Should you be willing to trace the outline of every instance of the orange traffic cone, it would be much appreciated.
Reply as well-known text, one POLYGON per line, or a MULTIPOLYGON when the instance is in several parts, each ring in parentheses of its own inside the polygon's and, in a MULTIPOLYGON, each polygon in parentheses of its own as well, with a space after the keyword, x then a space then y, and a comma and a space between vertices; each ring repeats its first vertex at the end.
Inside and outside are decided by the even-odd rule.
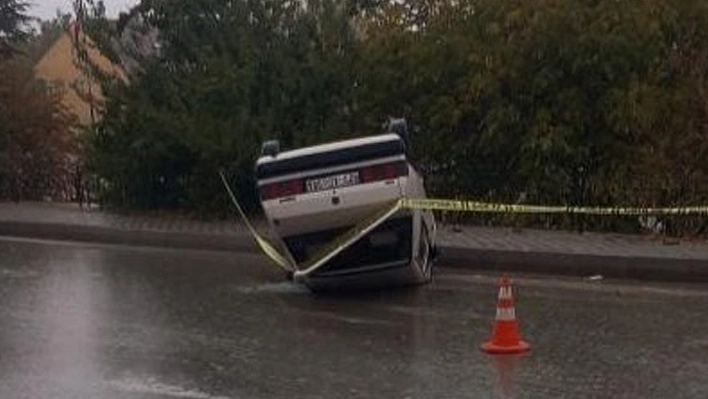
POLYGON ((481 345, 481 349, 486 352, 492 354, 513 354, 525 352, 531 349, 530 345, 522 339, 519 329, 519 325, 516 318, 511 281, 507 276, 503 276, 500 280, 499 287, 498 301, 495 322, 492 336, 490 340, 481 345))

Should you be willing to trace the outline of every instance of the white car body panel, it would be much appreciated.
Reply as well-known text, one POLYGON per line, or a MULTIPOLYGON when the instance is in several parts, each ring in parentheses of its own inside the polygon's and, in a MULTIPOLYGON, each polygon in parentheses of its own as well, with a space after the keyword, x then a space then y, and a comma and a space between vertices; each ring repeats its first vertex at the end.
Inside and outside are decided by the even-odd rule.
MULTIPOLYGON (((403 198, 425 198, 423 179, 407 159, 404 143, 396 133, 373 136, 308 147, 259 158, 256 164, 256 172, 264 210, 273 234, 299 268, 316 248, 324 247, 342 233, 403 198), (297 192, 268 199, 264 193, 270 188, 279 184, 296 186, 297 192), (387 172, 395 171, 396 176, 373 181, 365 181, 366 169, 387 168, 387 172), (355 184, 306 193, 308 188, 328 187, 335 183, 355 184)), ((431 252, 435 244, 435 223, 432 212, 400 210, 383 225, 364 237, 339 259, 335 256, 332 263, 306 276, 304 283, 314 288, 356 285, 374 286, 418 283, 430 280, 431 252), (396 242, 390 241, 390 237, 395 237, 396 242)))

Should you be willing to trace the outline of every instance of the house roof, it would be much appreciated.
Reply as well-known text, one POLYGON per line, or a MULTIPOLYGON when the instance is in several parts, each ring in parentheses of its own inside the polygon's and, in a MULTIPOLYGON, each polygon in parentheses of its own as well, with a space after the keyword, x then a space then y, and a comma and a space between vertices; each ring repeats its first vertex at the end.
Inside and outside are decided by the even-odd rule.
POLYGON ((80 124, 84 126, 88 126, 96 122, 98 117, 97 110, 104 99, 99 84, 77 65, 76 49, 74 45, 75 38, 87 44, 87 56, 91 62, 104 72, 115 75, 122 79, 128 79, 121 67, 113 63, 94 46, 88 37, 79 30, 73 23, 68 30, 63 33, 38 61, 34 68, 37 76, 46 81, 52 89, 60 90, 62 94, 62 103, 68 110, 76 115, 80 124))

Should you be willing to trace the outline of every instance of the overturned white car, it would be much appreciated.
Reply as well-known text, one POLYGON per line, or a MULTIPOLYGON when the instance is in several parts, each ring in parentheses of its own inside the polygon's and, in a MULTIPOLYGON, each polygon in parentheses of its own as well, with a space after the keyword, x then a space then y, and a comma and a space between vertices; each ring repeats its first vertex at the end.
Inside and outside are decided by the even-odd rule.
POLYGON ((262 154, 256 164, 256 177, 262 205, 274 236, 295 267, 294 278, 314 289, 348 286, 361 286, 370 287, 421 283, 430 280, 435 247, 436 229, 434 218, 430 211, 400 209, 394 205, 402 198, 425 198, 423 179, 408 158, 408 136, 405 121, 399 120, 388 125, 390 133, 336 142, 281 152, 278 143, 273 141, 264 144, 262 154))

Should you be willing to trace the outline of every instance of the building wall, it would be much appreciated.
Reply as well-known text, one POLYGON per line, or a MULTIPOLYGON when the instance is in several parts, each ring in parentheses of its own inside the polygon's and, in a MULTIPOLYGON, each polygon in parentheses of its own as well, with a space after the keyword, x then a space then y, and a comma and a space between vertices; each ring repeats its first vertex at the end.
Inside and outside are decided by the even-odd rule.
MULTIPOLYGON (((62 102, 65 107, 76 116, 79 123, 83 126, 88 126, 97 121, 99 114, 97 110, 104 98, 98 84, 87 76, 75 63, 75 50, 73 46, 71 34, 65 31, 55 43, 40 60, 35 67, 35 72, 39 78, 44 79, 53 90, 59 90, 62 94, 62 102), (94 111, 92 116, 92 107, 94 111)), ((79 40, 85 40, 89 43, 88 56, 103 71, 113 73, 123 78, 124 74, 121 69, 113 64, 97 50, 90 46, 90 42, 80 35, 79 40)))

